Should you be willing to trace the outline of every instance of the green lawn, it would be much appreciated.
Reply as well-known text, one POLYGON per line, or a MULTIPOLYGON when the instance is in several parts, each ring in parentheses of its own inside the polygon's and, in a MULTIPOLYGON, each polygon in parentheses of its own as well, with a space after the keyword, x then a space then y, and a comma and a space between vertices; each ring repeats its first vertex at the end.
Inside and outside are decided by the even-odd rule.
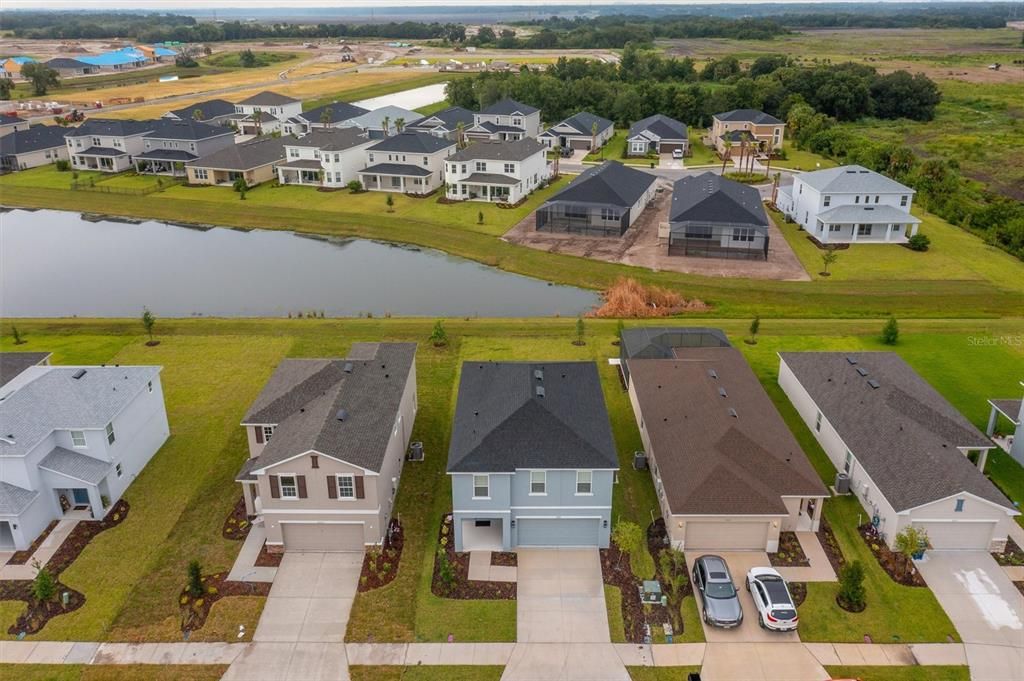
POLYGON ((302 52, 284 52, 254 51, 255 63, 252 67, 243 67, 241 60, 242 52, 221 52, 202 59, 202 63, 212 66, 236 69, 268 66, 274 64, 292 61, 305 56, 302 52))
POLYGON ((415 111, 423 116, 428 116, 450 107, 450 103, 446 100, 442 100, 442 101, 431 104, 415 109, 415 111))
POLYGON ((798 149, 791 141, 783 141, 783 148, 787 155, 787 159, 778 159, 772 160, 772 166, 782 168, 805 171, 812 171, 820 169, 835 167, 838 165, 835 161, 820 155, 811 152, 798 149))
POLYGON ((12 191, 6 187, 41 187, 55 189, 69 189, 72 181, 86 182, 90 180, 101 181, 106 175, 105 173, 90 171, 57 171, 55 163, 27 170, 16 172, 3 176, 3 182, 0 186, 0 198, 12 191), (77 172, 77 180, 74 176, 77 172))
POLYGON ((449 666, 416 665, 403 667, 397 666, 351 666, 349 670, 352 681, 499 681, 505 667, 497 666, 475 665, 449 666))
POLYGON ((903 667, 883 666, 827 666, 826 669, 833 678, 843 678, 858 679, 862 681, 969 681, 970 677, 969 668, 965 666, 907 666, 903 667))
POLYGON ((719 165, 721 162, 714 149, 705 145, 702 140, 704 129, 689 129, 689 146, 692 155, 684 161, 687 167, 707 165, 719 165))
POLYGON ((583 160, 587 162, 601 162, 605 160, 616 160, 625 164, 648 166, 651 161, 644 158, 626 157, 626 137, 629 131, 625 129, 617 129, 611 139, 600 149, 595 152, 588 153, 583 160))
POLYGON ((607 616, 609 625, 610 637, 612 643, 626 643, 624 621, 621 613, 622 599, 622 592, 620 588, 612 585, 605 584, 603 588, 606 605, 607 616))
POLYGON ((699 672, 700 666, 685 666, 683 667, 626 667, 632 681, 684 681, 687 674, 699 672))
POLYGON ((0 664, 0 679, 16 679, 20 681, 217 681, 227 670, 228 665, 181 665, 165 666, 145 664, 129 665, 92 665, 70 664, 29 665, 23 664, 0 664))

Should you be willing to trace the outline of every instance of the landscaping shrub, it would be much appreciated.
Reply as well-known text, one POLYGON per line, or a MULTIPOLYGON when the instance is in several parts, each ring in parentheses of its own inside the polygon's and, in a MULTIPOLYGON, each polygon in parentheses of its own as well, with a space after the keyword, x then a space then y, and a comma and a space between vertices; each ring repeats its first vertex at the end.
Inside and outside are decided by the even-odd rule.
POLYGON ((351 180, 346 186, 350 192, 354 194, 363 191, 363 186, 359 180, 351 180))
POLYGON ((653 578, 655 571, 654 559, 647 550, 642 528, 637 524, 627 521, 620 521, 615 524, 612 533, 612 539, 621 551, 629 555, 631 570, 636 577, 643 580, 653 578))
POLYGON ((924 234, 919 233, 908 238, 907 247, 915 251, 923 252, 928 250, 930 246, 930 239, 924 234))
POLYGON ((887 345, 893 345, 897 344, 899 335, 899 329, 898 322, 892 315, 887 321, 883 327, 882 334, 882 342, 887 345))
POLYGON ((843 566, 839 574, 839 589, 836 601, 846 611, 859 612, 865 609, 866 605, 865 598, 865 589, 863 583, 865 577, 863 564, 857 559, 843 566))
POLYGON ((53 600, 56 594, 57 588, 56 581, 51 573, 44 567, 39 569, 33 581, 32 588, 32 593, 36 600, 41 603, 47 603, 53 600))
POLYGON ((454 569, 443 546, 439 546, 437 550, 437 557, 439 574, 442 584, 450 592, 454 585, 456 577, 454 569))
POLYGON ((57 172, 67 172, 70 168, 70 161, 63 159, 58 159, 55 164, 57 172))
POLYGON ((202 573, 201 566, 198 560, 192 560, 189 564, 187 573, 188 577, 187 592, 194 598, 199 598, 204 594, 205 590, 202 578, 202 573))
POLYGON ((433 328, 431 335, 429 339, 434 346, 435 347, 444 347, 448 345, 448 339, 446 331, 441 320, 437 320, 433 328))

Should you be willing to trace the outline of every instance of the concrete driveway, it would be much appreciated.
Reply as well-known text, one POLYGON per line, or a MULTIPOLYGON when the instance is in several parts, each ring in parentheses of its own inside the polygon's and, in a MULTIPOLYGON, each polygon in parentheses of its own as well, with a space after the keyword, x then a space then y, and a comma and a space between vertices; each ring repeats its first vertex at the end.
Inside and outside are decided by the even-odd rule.
POLYGON ((607 620, 599 553, 596 549, 530 549, 518 551, 517 590, 517 643, 610 643, 610 637, 607 620))
POLYGON ((1024 679, 1024 598, 989 553, 981 551, 930 551, 917 565, 929 586, 952 621, 965 644, 972 680, 999 681, 1024 679))
POLYGON ((827 671, 802 644, 794 642, 782 643, 713 643, 709 641, 706 647, 701 673, 702 681, 825 681, 831 678, 827 671))

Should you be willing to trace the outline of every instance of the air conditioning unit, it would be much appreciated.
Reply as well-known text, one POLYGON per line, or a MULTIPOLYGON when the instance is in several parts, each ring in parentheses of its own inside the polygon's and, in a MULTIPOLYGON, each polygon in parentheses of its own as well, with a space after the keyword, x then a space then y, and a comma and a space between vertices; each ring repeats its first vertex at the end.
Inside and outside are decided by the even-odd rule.
POLYGON ((635 451, 633 458, 633 466, 635 470, 647 470, 648 468, 647 456, 645 452, 641 451, 635 451))
POLYGON ((419 462, 423 461, 425 456, 424 452, 423 443, 420 441, 415 441, 410 444, 409 450, 407 456, 407 460, 419 462))
POLYGON ((850 478, 848 474, 844 472, 840 472, 836 475, 834 487, 837 494, 848 494, 850 491, 850 478))

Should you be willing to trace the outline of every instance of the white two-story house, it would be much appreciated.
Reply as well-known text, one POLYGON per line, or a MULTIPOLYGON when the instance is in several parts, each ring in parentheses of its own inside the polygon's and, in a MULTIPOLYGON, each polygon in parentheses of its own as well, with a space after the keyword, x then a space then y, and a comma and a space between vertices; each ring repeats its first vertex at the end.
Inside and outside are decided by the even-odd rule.
POLYGON ((778 189, 776 200, 777 208, 821 243, 905 243, 909 237, 916 234, 921 221, 910 213, 915 191, 885 176, 857 165, 850 165, 795 175, 792 187, 778 189))
POLYGON ((540 109, 509 99, 503 99, 483 109, 474 115, 473 125, 464 132, 468 138, 496 141, 512 141, 527 137, 537 138, 541 131, 540 109))
POLYGON ((137 173, 169 175, 182 177, 186 176, 185 163, 192 161, 234 144, 234 133, 229 127, 210 124, 195 120, 178 120, 167 118, 153 120, 153 129, 143 136, 143 152, 134 156, 133 160, 137 173))
POLYGON ((316 128, 303 137, 288 139, 285 144, 286 161, 275 166, 280 184, 298 184, 337 188, 343 187, 353 180, 359 180, 358 172, 366 166, 366 149, 376 142, 357 128, 316 128))
MULTIPOLYGON (((87 520, 103 518, 170 435, 160 380, 161 366, 54 366, 33 364, 8 377, 0 389, 0 423, 4 424, 0 438, 0 550, 25 550, 52 521, 67 517, 87 520)), ((9 366, 5 355, 2 365, 9 366)))
POLYGON ((282 131, 284 122, 293 117, 299 116, 302 112, 302 101, 270 91, 262 91, 235 104, 236 113, 242 116, 237 122, 240 133, 262 135, 282 131))
POLYGON ((405 132, 380 139, 366 149, 366 167, 359 171, 359 179, 366 190, 397 192, 424 195, 435 191, 444 181, 445 161, 456 149, 456 142, 423 132, 405 132))
POLYGON ((65 139, 72 166, 75 170, 89 170, 114 173, 128 170, 132 167, 134 157, 145 151, 144 136, 153 131, 160 122, 152 120, 125 120, 90 118, 76 128, 68 130, 65 139))
POLYGON ((473 200, 514 204, 524 199, 549 177, 545 145, 533 138, 527 137, 516 141, 506 142, 479 141, 447 157, 445 176, 447 187, 447 198, 455 200, 473 200))

